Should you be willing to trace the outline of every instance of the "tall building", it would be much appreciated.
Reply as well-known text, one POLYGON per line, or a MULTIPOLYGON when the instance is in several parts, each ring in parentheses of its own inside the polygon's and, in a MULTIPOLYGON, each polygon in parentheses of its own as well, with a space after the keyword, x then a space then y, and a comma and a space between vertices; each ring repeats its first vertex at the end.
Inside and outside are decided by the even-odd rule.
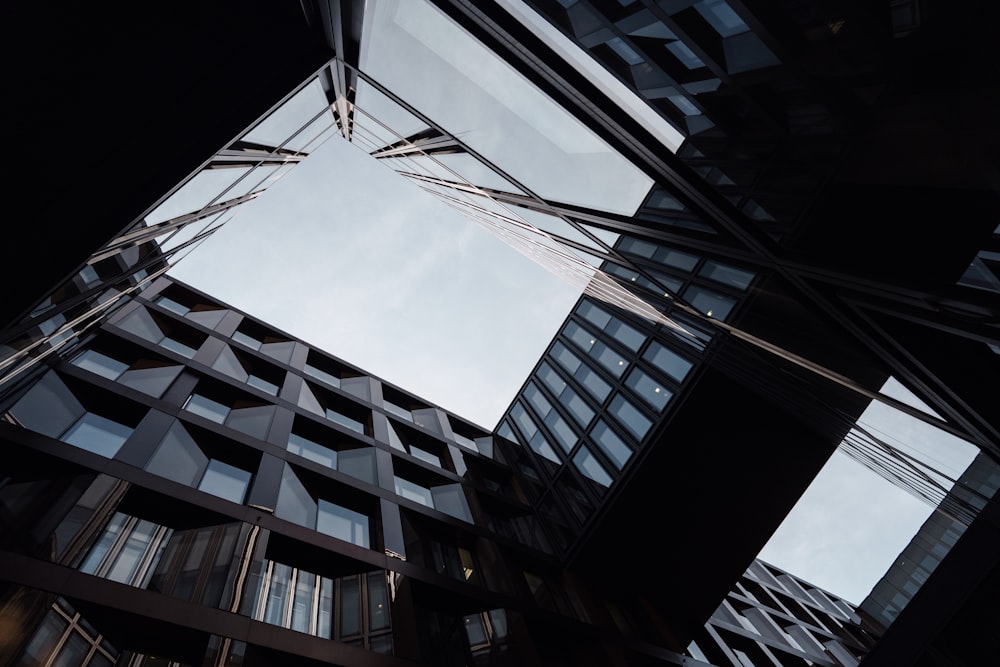
MULTIPOLYGON (((989 7, 958 8, 938 2, 859 3, 694 1, 474 3, 457 0, 327 1, 298 5, 175 5, 161 23, 79 7, 42 15, 27 2, 8 5, 8 24, 38 30, 41 48, 13 75, 25 176, 53 178, 52 196, 32 199, 28 223, 11 230, 0 350, 0 406, 12 462, 4 484, 8 657, 46 665, 41 647, 68 647, 86 664, 126 660, 266 664, 294 659, 329 664, 684 664, 696 660, 791 664, 925 664, 974 658, 983 647, 962 631, 983 618, 971 603, 996 591, 995 507, 954 496, 968 529, 891 627, 846 630, 737 588, 755 556, 838 445, 886 478, 935 502, 946 492, 885 439, 857 432, 856 419, 874 399, 971 442, 991 461, 1000 457, 1000 427, 989 389, 997 376, 997 76, 989 7), (581 288, 583 295, 493 431, 471 424, 165 275, 172 265, 324 142, 348 140, 581 288), (933 416, 878 392, 891 376, 929 405, 933 416), (68 168, 67 137, 99 137, 80 168, 68 168), (769 639, 726 639, 718 620, 769 639), (737 613, 729 597, 779 611, 737 613), (937 72, 938 95, 927 92, 927 72, 937 72), (88 101, 65 115, 66 98, 88 101), (62 72, 64 85, 42 84, 62 72)), ((855 610, 790 583, 784 589, 856 625, 855 610)))

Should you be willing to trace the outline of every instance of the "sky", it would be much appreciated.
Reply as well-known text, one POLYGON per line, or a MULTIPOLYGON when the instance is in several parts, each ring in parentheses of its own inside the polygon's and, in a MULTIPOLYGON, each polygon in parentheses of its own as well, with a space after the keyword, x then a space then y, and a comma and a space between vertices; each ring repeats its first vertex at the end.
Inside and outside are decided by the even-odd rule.
MULTIPOLYGON (((493 429, 578 298, 579 289, 564 282, 345 140, 335 136, 253 202, 243 205, 236 217, 170 270, 170 275, 380 378, 487 429, 493 429)), ((854 603, 860 603, 933 509, 842 454, 836 453, 761 553, 763 559, 854 603)), ((929 449, 948 461, 956 478, 975 452, 910 418, 875 404, 864 417, 888 436, 929 449)))

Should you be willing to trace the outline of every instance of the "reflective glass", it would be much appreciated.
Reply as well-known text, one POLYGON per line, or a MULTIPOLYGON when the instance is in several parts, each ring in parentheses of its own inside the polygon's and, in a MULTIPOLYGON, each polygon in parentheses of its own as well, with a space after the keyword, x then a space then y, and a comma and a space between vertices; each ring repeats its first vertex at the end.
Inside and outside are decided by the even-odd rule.
POLYGON ((288 521, 311 528, 315 526, 317 511, 317 504, 291 468, 286 464, 284 468, 274 515, 288 521))
POLYGON ((187 214, 199 211, 215 199, 239 178, 250 171, 246 166, 221 169, 202 169, 146 217, 145 221, 150 225, 187 214))
POLYGON ((274 405, 261 406, 233 409, 224 423, 229 427, 262 440, 266 438, 272 420, 276 409, 274 405))
POLYGON ((201 490, 236 503, 242 503, 249 485, 251 473, 247 471, 212 458, 198 487, 201 490))
POLYGON ((611 486, 612 478, 594 456, 585 448, 582 447, 573 459, 575 465, 580 472, 590 479, 605 487, 611 486))
POLYGON ((688 69, 695 69, 700 67, 704 67, 704 63, 686 44, 678 40, 666 43, 665 47, 688 69))
POLYGON ((362 514, 325 500, 319 499, 316 530, 332 536, 368 548, 369 542, 368 517, 362 514))
POLYGON ((658 411, 661 411, 669 401, 672 396, 671 392, 639 369, 635 367, 626 379, 626 385, 630 388, 642 399, 658 411))
POLYGON ((395 492, 400 496, 404 498, 421 504, 430 507, 434 506, 430 490, 415 483, 397 476, 394 479, 395 492))
POLYGON ((134 368, 123 373, 118 381, 127 386, 157 398, 161 396, 180 373, 183 367, 179 365, 166 365, 144 368, 134 368))
POLYGON ((308 364, 306 364, 303 369, 306 374, 310 376, 321 380, 334 387, 340 387, 340 379, 332 374, 317 368, 308 364))
POLYGON ((219 355, 212 364, 212 368, 232 377, 241 382, 247 382, 249 375, 232 350, 228 345, 224 345, 219 355))
POLYGON ((362 434, 366 433, 364 424, 358 421, 329 408, 328 407, 325 411, 326 418, 349 429, 362 434))
MULTIPOLYGON (((273 148, 279 147, 301 128, 308 123, 319 113, 330 106, 320 83, 314 79, 263 120, 244 137, 244 141, 261 144, 273 148)), ((296 150, 313 137, 303 134, 287 144, 287 148, 296 150)))
POLYGON ((169 337, 164 337, 159 341, 159 345, 167 349, 175 352, 187 358, 193 358, 197 352, 196 349, 186 344, 169 337))
POLYGON ((77 366, 84 369, 112 380, 115 380, 123 372, 128 368, 129 365, 93 350, 86 350, 73 359, 72 363, 77 366))
POLYGON ((702 0, 693 5, 695 9, 711 24, 723 38, 750 30, 746 24, 725 0, 702 0))
POLYGON ((617 468, 620 470, 632 455, 632 450, 602 421, 598 421, 591 434, 594 441, 617 468))
POLYGON ((246 383, 261 390, 272 395, 277 395, 279 389, 278 385, 255 375, 249 375, 246 383))
POLYGON ((653 423, 647 418, 636 408, 622 396, 616 396, 612 401, 609 409, 610 413, 617 417, 619 423, 625 426, 640 442, 644 437, 653 423))
POLYGON ((186 485, 193 485, 201 478, 209 460, 187 431, 180 423, 176 422, 166 434, 154 454, 146 465, 148 471, 186 485))
POLYGON ((736 303, 735 299, 697 285, 690 285, 683 293, 683 297, 696 309, 716 319, 725 320, 736 303))
POLYGON ((472 522, 472 517, 461 484, 450 484, 448 485, 436 486, 431 489, 434 507, 438 510, 449 515, 467 522, 472 522))
POLYGON ((360 480, 371 484, 375 484, 375 466, 374 451, 370 448, 355 448, 338 452, 337 470, 360 480))
POLYGON ((386 575, 381 571, 369 573, 367 583, 368 595, 369 631, 380 630, 390 627, 388 593, 386 583, 386 575))
POLYGON ((410 447, 410 454, 418 459, 439 467, 442 467, 441 459, 438 456, 412 445, 410 447))
POLYGON ((383 0, 368 5, 362 41, 361 69, 454 134, 460 134, 464 142, 545 198, 631 215, 652 185, 652 180, 608 146, 589 129, 429 3, 419 0, 383 0), (469 118, 476 118, 475 126, 469 127, 469 118))
POLYGON ((186 410, 204 417, 221 424, 224 422, 229 412, 229 407, 200 395, 194 393, 188 400, 185 406, 186 410))
POLYGON ((290 433, 288 438, 287 449, 290 453, 297 454, 303 457, 331 468, 336 469, 337 461, 337 451, 330 449, 303 437, 295 433, 290 433))
POLYGON ((645 359, 664 372, 670 377, 678 382, 682 382, 694 364, 676 352, 654 341, 642 356, 645 359))
POLYGON ((87 412, 82 416, 64 433, 60 439, 67 443, 109 458, 114 456, 132 432, 132 428, 93 413, 87 412))

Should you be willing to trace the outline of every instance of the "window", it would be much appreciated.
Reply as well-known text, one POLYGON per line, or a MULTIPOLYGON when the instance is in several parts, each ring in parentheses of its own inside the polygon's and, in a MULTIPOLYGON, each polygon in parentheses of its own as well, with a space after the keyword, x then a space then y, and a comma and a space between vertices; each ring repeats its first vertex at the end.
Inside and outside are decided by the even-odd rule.
POLYGON ((97 414, 86 412, 60 436, 60 440, 75 446, 109 458, 113 458, 132 432, 132 428, 97 414))
POLYGON ((359 510, 362 504, 369 501, 350 494, 349 487, 337 484, 328 478, 319 477, 304 470, 295 470, 286 463, 282 477, 274 516, 366 548, 370 547, 369 515, 359 510), (338 503, 320 497, 316 489, 329 493, 331 489, 338 489, 344 492, 338 503), (354 500, 351 508, 343 505, 353 496, 354 500))
POLYGON ((356 644, 378 653, 392 654, 391 616, 387 580, 393 573, 382 570, 336 578, 325 576, 266 558, 264 562, 264 572, 256 588, 252 614, 253 619, 315 636, 356 644))
POLYGON ((609 412, 618 418, 618 422, 624 426, 635 436, 638 441, 642 440, 652 425, 652 421, 643 415, 639 410, 623 397, 619 395, 614 398, 610 405, 609 412))
MULTIPOLYGON (((253 474, 247 469, 220 459, 217 453, 202 447, 181 422, 175 422, 167 433, 146 465, 146 470, 235 503, 243 503, 253 474)), ((204 440, 209 434, 201 434, 204 440)), ((233 442, 234 449, 240 447, 233 442)))

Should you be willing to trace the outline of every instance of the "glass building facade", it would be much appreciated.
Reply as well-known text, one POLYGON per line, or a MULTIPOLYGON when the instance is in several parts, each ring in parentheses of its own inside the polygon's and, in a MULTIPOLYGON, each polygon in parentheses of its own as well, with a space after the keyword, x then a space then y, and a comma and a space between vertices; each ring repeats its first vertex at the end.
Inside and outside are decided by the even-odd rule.
MULTIPOLYGON (((856 435, 856 419, 873 399, 974 444, 991 463, 1000 459, 1000 425, 991 392, 997 369, 995 75, 979 30, 993 23, 938 2, 581 1, 472 3, 461 0, 306 1, 292 11, 255 6, 233 14, 179 6, 160 26, 140 25, 112 36, 99 12, 67 15, 47 24, 67 62, 86 75, 66 79, 110 116, 131 102, 132 86, 152 76, 141 96, 149 127, 163 128, 154 156, 146 136, 115 127, 119 145, 99 114, 86 117, 110 139, 89 159, 104 167, 66 179, 66 195, 33 206, 54 237, 46 251, 24 224, 29 241, 6 246, 39 257, 9 280, 13 297, 0 333, 0 436, 9 453, 1 481, 3 617, 9 631, 1 649, 7 664, 903 664, 898 655, 960 656, 979 647, 932 618, 958 619, 969 613, 960 595, 928 612, 933 590, 998 591, 991 493, 946 493, 940 479, 885 437, 856 435), (470 423, 167 275, 172 265, 326 141, 348 141, 579 288, 583 294, 494 429, 470 423), (908 605, 881 596, 899 618, 872 626, 849 604, 754 558, 826 460, 850 434, 855 458, 898 486, 939 502, 965 527, 948 556, 922 582, 930 593, 905 589, 908 605), (952 105, 930 104, 916 74, 950 58, 966 67, 947 87, 952 105), (879 391, 889 376, 932 408, 924 412, 879 391), (215 46, 193 56, 176 44, 176 33, 215 46), (74 47, 92 25, 102 50, 74 47), (169 91, 195 91, 197 114, 169 91), (932 220, 936 235, 913 232, 932 220)), ((52 113, 58 94, 26 63, 18 105, 37 145, 20 152, 26 160, 58 153, 56 137, 73 135, 52 113)), ((40 19, 25 2, 11 8, 27 24, 40 19)))

